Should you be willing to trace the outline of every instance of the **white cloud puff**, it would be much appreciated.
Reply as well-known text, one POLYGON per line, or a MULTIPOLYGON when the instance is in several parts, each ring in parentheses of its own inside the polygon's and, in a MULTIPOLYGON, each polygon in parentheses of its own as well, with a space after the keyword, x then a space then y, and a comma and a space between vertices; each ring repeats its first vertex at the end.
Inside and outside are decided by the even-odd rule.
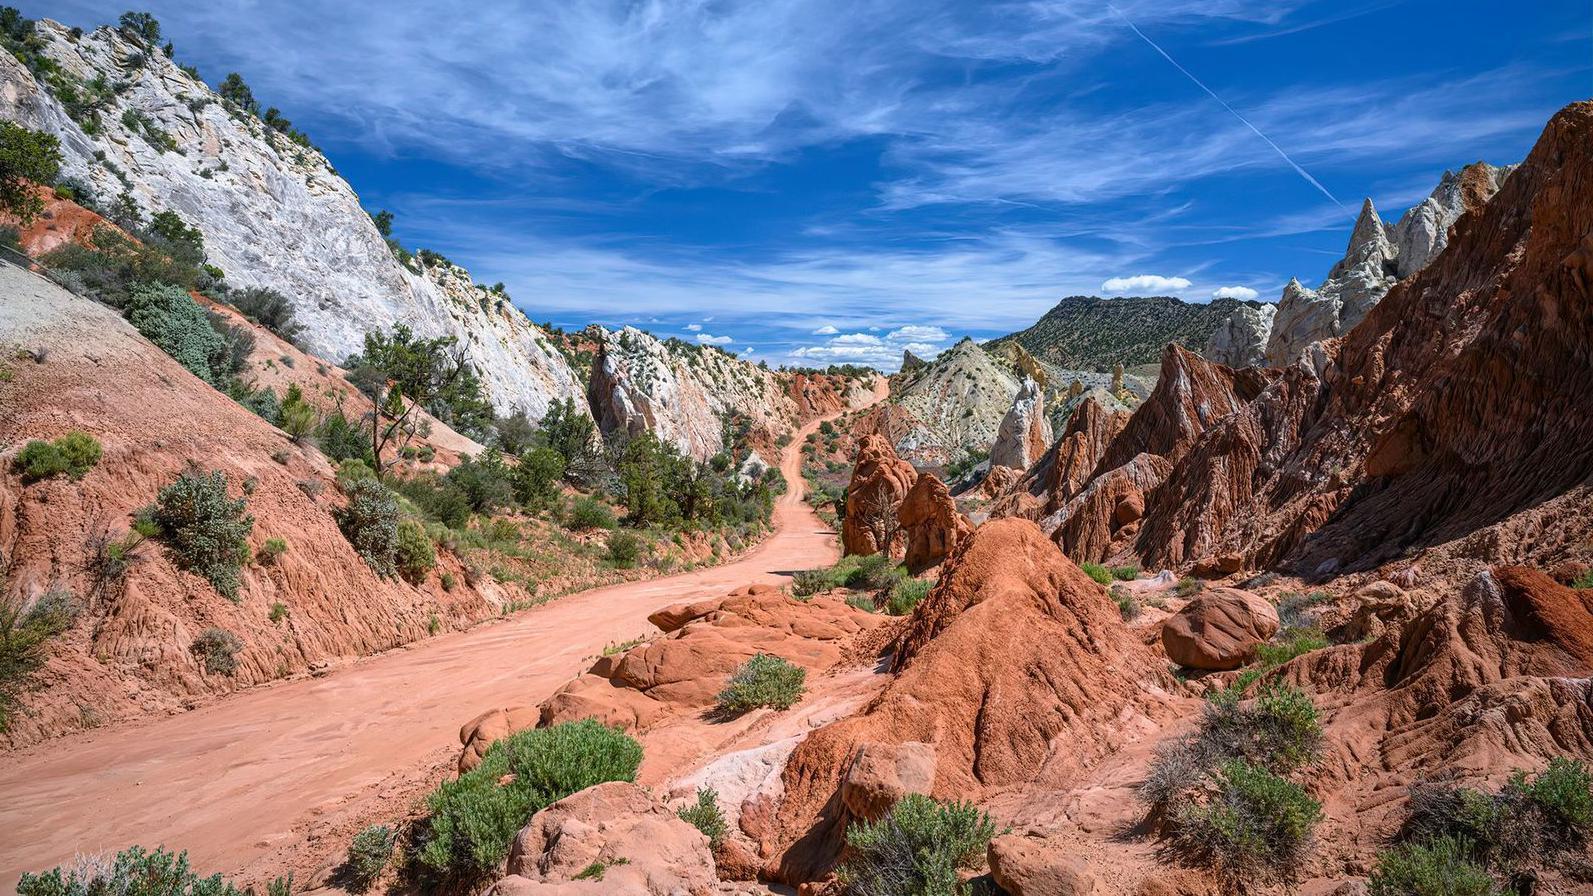
POLYGON ((699 343, 715 345, 725 345, 734 342, 733 337, 724 335, 714 335, 706 333, 698 333, 695 338, 699 343))
POLYGON ((1186 289, 1192 285, 1191 281, 1182 277, 1166 277, 1158 275, 1141 274, 1127 277, 1115 277, 1105 280, 1101 287, 1103 291, 1111 293, 1135 292, 1159 292, 1163 293, 1186 289))
POLYGON ((698 332, 702 330, 702 325, 694 323, 685 326, 685 329, 690 332, 698 332))
POLYGON ((945 330, 937 326, 923 325, 906 325, 891 331, 886 338, 893 342, 938 342, 946 340, 949 335, 945 330))
POLYGON ((1257 299, 1259 295, 1257 290, 1242 286, 1223 286, 1216 289, 1211 293, 1214 299, 1230 298, 1248 301, 1257 299))
POLYGON ((815 335, 836 335, 839 331, 835 326, 831 325, 825 325, 811 332, 815 335))

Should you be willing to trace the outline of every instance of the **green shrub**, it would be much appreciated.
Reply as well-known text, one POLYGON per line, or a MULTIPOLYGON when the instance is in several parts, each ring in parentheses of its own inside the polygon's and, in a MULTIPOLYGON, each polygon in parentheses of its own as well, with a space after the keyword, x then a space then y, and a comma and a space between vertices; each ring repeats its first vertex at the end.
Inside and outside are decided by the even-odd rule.
POLYGON ((0 597, 0 732, 7 730, 11 713, 19 702, 21 695, 32 688, 34 675, 43 666, 47 656, 47 644, 50 639, 68 630, 75 619, 78 611, 76 602, 68 592, 51 592, 44 595, 25 611, 19 602, 0 597))
POLYGON ((635 567, 642 553, 643 545, 642 539, 633 532, 623 531, 615 531, 608 538, 609 563, 616 568, 627 569, 635 567))
POLYGON ((1140 574, 1140 568, 1136 565, 1128 565, 1126 566, 1114 567, 1109 570, 1113 579, 1121 581, 1131 581, 1137 579, 1140 574))
POLYGON ((696 802, 677 811, 678 816, 692 825, 709 838, 711 846, 718 847, 728 833, 728 825, 717 801, 717 793, 713 788, 701 787, 697 790, 696 802))
POLYGON ((1578 589, 1593 589, 1593 569, 1589 569, 1576 577, 1572 583, 1572 587, 1578 589))
POLYGON ((1204 583, 1191 577, 1184 577, 1179 580, 1175 588, 1175 596, 1182 598, 1190 598, 1199 593, 1204 589, 1204 583))
POLYGON ((837 877, 852 896, 943 896, 968 892, 960 883, 958 869, 978 860, 998 830, 989 817, 972 804, 960 802, 942 803, 920 794, 910 794, 897 802, 880 820, 851 825, 846 831, 846 841, 852 855, 837 869, 837 877))
POLYGON ((75 867, 64 869, 60 867, 41 874, 23 873, 17 887, 17 896, 244 896, 241 892, 217 874, 203 879, 192 871, 185 852, 173 855, 161 847, 150 853, 140 846, 133 846, 116 854, 107 868, 103 862, 81 861, 75 867))
POLYGON ((1319 628, 1311 627, 1294 627, 1285 630, 1275 642, 1262 644, 1257 647, 1257 658, 1264 668, 1270 669, 1283 664, 1303 654, 1328 647, 1331 643, 1319 628))
POLYGON ((274 537, 266 540, 256 552, 256 558, 263 563, 274 563, 276 559, 287 552, 288 544, 283 538, 274 537))
POLYGON ((373 824, 361 830, 352 840, 342 870, 352 892, 364 892, 372 885, 391 859, 396 835, 388 826, 373 824))
POLYGON ((1318 591, 1307 593, 1293 592, 1285 593, 1278 602, 1277 609, 1281 624, 1286 631, 1293 629, 1310 629, 1315 627, 1310 618, 1310 610, 1332 599, 1327 593, 1318 591))
POLYGON ((276 412, 275 421, 279 428, 296 440, 304 440, 314 433, 320 421, 318 412, 304 397, 301 388, 295 383, 290 385, 276 412))
POLYGON ((1242 703, 1236 690, 1224 690, 1211 695, 1206 702, 1202 723, 1202 737, 1221 746, 1225 756, 1246 759, 1277 771, 1288 771, 1312 761, 1319 755, 1322 735, 1317 712, 1309 696, 1299 689, 1282 683, 1274 683, 1263 687, 1254 700, 1242 703))
POLYGON ((279 623, 288 616, 288 609, 286 605, 280 601, 275 601, 271 606, 268 617, 270 622, 274 624, 279 623))
POLYGON ((1411 817, 1406 828, 1417 838, 1455 837, 1472 844, 1476 857, 1507 873, 1538 864, 1553 866, 1565 855, 1579 855, 1586 849, 1593 826, 1593 776, 1581 761, 1556 756, 1545 770, 1530 778, 1523 770, 1516 770, 1497 793, 1488 793, 1472 788, 1430 784, 1412 786, 1410 798, 1411 817))
POLYGON ((192 644, 190 648, 200 662, 205 671, 210 674, 232 675, 236 670, 237 665, 236 656, 243 644, 233 633, 218 627, 210 627, 202 631, 192 644))
POLYGON ((1283 872, 1297 864, 1310 842, 1312 830, 1321 818, 1320 804, 1297 785, 1265 769, 1238 759, 1222 764, 1214 777, 1218 792, 1205 804, 1189 803, 1180 807, 1173 817, 1176 842, 1187 851, 1211 863, 1230 877, 1283 872))
POLYGON ((1501 896, 1501 892, 1485 869, 1472 860, 1473 844, 1459 838, 1445 836, 1421 842, 1405 844, 1380 854, 1377 867, 1368 881, 1370 896, 1501 896))
POLYGON ((395 575, 399 533, 399 512, 395 495, 376 479, 362 479, 350 480, 344 487, 349 501, 346 506, 333 512, 339 527, 351 545, 373 570, 383 577, 395 575))
POLYGON ((126 311, 127 319, 147 338, 184 367, 206 382, 216 386, 224 385, 230 365, 228 341, 213 327, 205 312, 185 289, 167 284, 145 284, 133 288, 126 311))
POLYGON ((414 519, 404 518, 398 523, 395 547, 395 566, 400 576, 412 584, 421 584, 436 564, 436 554, 434 545, 423 525, 414 519))
POLYGON ((617 520, 612 510, 605 504, 589 496, 582 496, 574 501, 570 508, 566 521, 566 527, 575 531, 598 529, 613 530, 617 525, 617 520))
POLYGON ((440 785, 427 799, 431 822, 416 857, 421 867, 434 878, 473 883, 495 872, 507 856, 513 837, 535 812, 568 795, 606 781, 633 781, 643 755, 639 743, 624 734, 589 719, 516 733, 491 745, 478 767, 440 785), (506 776, 511 776, 506 784, 497 783, 506 776))
POLYGON ((97 465, 102 455, 102 445, 86 432, 75 430, 51 442, 34 440, 27 443, 13 464, 27 483, 66 473, 74 480, 81 479, 97 465))
POLYGON ((227 301, 247 318, 263 326, 283 339, 292 342, 302 327, 294 320, 293 304, 283 294, 267 288, 251 287, 229 291, 226 296, 227 301))
POLYGON ((520 462, 513 472, 513 485, 516 498, 524 505, 531 508, 544 508, 558 498, 566 467, 566 459, 557 450, 545 445, 528 450, 520 456, 520 462))
POLYGON ((858 594, 852 594, 847 597, 845 603, 850 606, 871 613, 875 612, 879 609, 875 604, 874 598, 869 595, 860 593, 858 594))
POLYGON ((819 569, 800 570, 793 573, 792 590, 793 594, 799 597, 806 597, 841 586, 834 578, 829 568, 817 568, 819 569))
POLYGON ((1558 828, 1573 836, 1577 846, 1584 844, 1593 828, 1593 773, 1580 761, 1558 756, 1551 759, 1549 766, 1529 782, 1524 771, 1516 771, 1507 785, 1507 789, 1520 791, 1547 817, 1553 827, 1558 828))
POLYGON ((205 577, 224 596, 237 601, 240 567, 247 561, 249 552, 247 538, 254 525, 253 517, 245 515, 246 500, 228 498, 226 476, 218 470, 205 474, 196 471, 182 474, 158 494, 149 518, 154 523, 178 566, 205 577))
POLYGON ((760 653, 748 660, 731 676, 727 685, 717 696, 717 707, 722 715, 738 715, 759 707, 768 707, 778 710, 788 709, 796 704, 804 693, 806 670, 779 657, 760 653))
POLYGON ((1135 596, 1126 589, 1114 587, 1108 590, 1110 596, 1119 609, 1121 618, 1125 621, 1130 621, 1138 617, 1142 610, 1135 596))
POLYGON ((1110 570, 1100 564, 1086 562, 1079 567, 1092 579, 1102 585, 1107 585, 1113 581, 1113 576, 1110 570))
POLYGON ((918 605, 934 586, 935 581, 907 578, 896 583, 892 588, 884 610, 890 615, 899 616, 911 614, 918 605))

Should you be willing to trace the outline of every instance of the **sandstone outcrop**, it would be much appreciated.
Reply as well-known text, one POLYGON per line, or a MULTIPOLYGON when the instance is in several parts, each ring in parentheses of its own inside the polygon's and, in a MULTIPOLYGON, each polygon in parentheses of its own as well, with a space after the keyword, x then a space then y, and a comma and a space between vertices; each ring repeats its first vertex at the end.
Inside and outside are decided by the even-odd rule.
POLYGON ((1278 306, 1269 304, 1257 305, 1240 305, 1221 322, 1206 344, 1201 356, 1210 361, 1235 368, 1259 365, 1265 362, 1266 349, 1270 339, 1278 306))
POLYGON ((992 516, 1018 516, 1038 520, 1054 514, 1086 484, 1104 457, 1107 447, 1118 435, 1131 416, 1127 411, 1108 410, 1102 399, 1086 395, 1071 414, 1060 437, 1023 476, 991 509, 992 516))
POLYGON ((991 449, 989 461, 992 467, 1001 466, 1025 471, 1035 463, 1052 443, 1052 431, 1045 407, 1045 397, 1041 386, 1034 379, 1026 377, 1005 417, 1001 421, 995 441, 991 449))
POLYGON ((1252 593, 1232 588, 1206 589, 1162 624, 1161 643, 1172 661, 1187 668, 1215 671, 1236 669, 1254 659, 1257 647, 1272 637, 1280 627, 1276 609, 1266 600, 1252 593))
POLYGON ((1314 291, 1293 280, 1285 288, 1265 346, 1265 363, 1276 368, 1297 362, 1316 343, 1348 332, 1383 298, 1395 283, 1420 271, 1447 246, 1449 230, 1461 215, 1480 209, 1495 194, 1512 169, 1478 162, 1457 172, 1447 172, 1429 197, 1406 213, 1396 225, 1387 225, 1379 216, 1370 199, 1365 200, 1345 254, 1330 271, 1326 280, 1314 291))
POLYGON ((866 743, 859 746, 853 756, 840 786, 839 797, 851 818, 873 821, 881 817, 901 798, 913 793, 928 794, 933 790, 936 761, 934 745, 920 742, 899 743, 866 743))
POLYGON ((863 745, 927 743, 935 754, 932 796, 976 800, 989 789, 1022 784, 1063 788, 1111 748, 1108 734, 1158 705, 1157 689, 1169 681, 1148 649, 1130 633, 1104 591, 1067 560, 1031 521, 1004 518, 982 525, 945 564, 940 582, 918 608, 896 644, 892 662, 893 679, 862 712, 814 731, 797 747, 783 773, 784 793, 777 813, 780 835, 768 872, 778 880, 803 881, 821 876, 834 860, 848 812, 838 796, 852 759, 863 745))
POLYGON ((862 437, 847 493, 842 538, 844 552, 849 555, 867 555, 877 553, 889 547, 893 551, 902 544, 898 511, 918 477, 911 464, 897 456, 890 443, 878 435, 870 434, 862 437))
POLYGON ((1048 843, 1042 835, 1005 834, 992 839, 987 851, 991 875, 999 886, 1011 896, 1086 896, 1096 892, 1096 880, 1085 857, 1068 855, 1059 845, 1048 843))
POLYGON ((615 894, 619 896, 664 896, 721 893, 708 838, 636 784, 612 781, 581 791, 538 811, 514 839, 507 867, 508 874, 489 891, 498 896, 525 894, 615 894), (588 869, 601 865, 603 874, 595 876, 588 869))
POLYGON ((664 608, 652 617, 669 634, 616 656, 600 658, 589 671, 570 681, 540 706, 539 725, 546 726, 590 717, 637 732, 681 709, 708 709, 732 673, 758 652, 778 656, 817 673, 840 661, 844 648, 854 635, 882 622, 884 617, 856 609, 828 596, 798 602, 773 585, 753 585, 738 589, 727 597, 664 608))
POLYGON ((974 527, 958 509, 945 484, 932 474, 926 473, 919 476, 900 504, 896 514, 906 539, 905 562, 909 570, 915 573, 939 564, 954 551, 958 544, 972 533, 974 527))
POLYGON ((402 321, 423 337, 454 335, 469 351, 494 406, 504 415, 519 409, 538 420, 553 399, 581 397, 581 389, 567 363, 535 325, 502 296, 470 282, 468 274, 438 257, 435 264, 399 263, 348 185, 316 149, 296 143, 247 113, 232 114, 220 96, 165 55, 135 45, 113 28, 103 27, 74 38, 66 25, 40 19, 35 31, 44 41, 43 53, 72 78, 86 84, 100 77, 122 85, 100 112, 101 125, 93 136, 83 131, 55 96, 10 53, 0 53, 0 117, 57 136, 63 156, 62 176, 84 186, 106 204, 125 192, 148 214, 170 210, 203 233, 208 260, 223 269, 231 286, 275 288, 291 301, 308 350, 336 364, 362 348, 364 334, 402 321), (136 115, 177 146, 171 151, 128 125, 136 115))

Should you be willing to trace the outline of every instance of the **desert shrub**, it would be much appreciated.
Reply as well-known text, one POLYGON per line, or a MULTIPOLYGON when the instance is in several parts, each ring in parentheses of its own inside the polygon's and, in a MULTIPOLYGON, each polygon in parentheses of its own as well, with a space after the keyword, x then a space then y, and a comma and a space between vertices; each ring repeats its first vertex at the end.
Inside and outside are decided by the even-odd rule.
POLYGON ((467 525, 472 513, 471 503, 465 494, 446 479, 431 472, 423 472, 405 479, 398 479, 393 482, 393 488, 411 502, 429 520, 440 523, 452 529, 462 529, 467 525))
POLYGON ((572 530, 613 529, 617 526, 617 520, 612 510, 605 504, 589 496, 578 497, 572 504, 566 520, 566 527, 572 530))
POLYGON ((228 342, 212 325, 205 312, 185 289, 167 284, 146 284, 133 288, 126 310, 127 318, 144 336, 196 376, 213 385, 223 385, 230 362, 228 342))
POLYGON ((1087 563, 1081 564, 1081 569, 1093 580, 1102 585, 1107 585, 1113 581, 1112 572, 1102 565, 1097 563, 1087 563))
POLYGON ((294 319, 294 312, 291 302, 283 294, 267 288, 250 287, 229 292, 226 297, 228 302, 250 320, 263 326, 285 340, 292 342, 302 328, 294 319))
POLYGON ((433 878, 475 883, 494 872, 506 857, 513 838, 535 812, 568 795, 606 781, 633 781, 642 757, 641 745, 621 732, 589 719, 516 733, 491 745, 478 767, 440 785, 426 800, 431 819, 416 857, 421 868, 433 878))
POLYGON ((875 612, 879 609, 876 605, 873 597, 867 594, 861 593, 849 595, 845 601, 846 604, 853 607, 870 613, 875 612))
POLYGON ((891 587, 898 581, 905 577, 905 571, 884 554, 877 553, 857 559, 855 567, 845 578, 843 583, 846 587, 876 591, 891 587))
POLYGON ((305 399, 299 386, 295 383, 290 385, 276 412, 275 419, 277 425, 291 437, 297 440, 304 440, 314 433, 319 422, 319 416, 315 408, 305 399))
POLYGON ((27 443, 14 461, 14 465, 27 483, 63 474, 69 475, 74 480, 82 478, 97 465, 102 455, 102 447, 98 441, 85 432, 74 430, 50 443, 35 439, 27 443))
POLYGON ((420 584, 437 564, 435 548, 423 525, 414 519, 404 518, 397 525, 395 549, 395 565, 399 575, 412 584, 420 584))
POLYGON ((322 419, 315 432, 316 442, 325 456, 336 463, 352 459, 359 459, 369 465, 371 458, 371 436, 355 422, 350 420, 341 410, 335 410, 322 419))
POLYGON ((692 825, 709 838, 711 846, 717 847, 728 833, 728 825, 717 801, 717 793, 713 788, 701 787, 697 790, 695 803, 681 808, 677 812, 678 816, 692 825))
POLYGON ((1533 777, 1517 769, 1501 789, 1493 794, 1476 789, 1436 784, 1421 784, 1411 788, 1409 832, 1418 839, 1454 836, 1473 845, 1474 856, 1503 871, 1512 872, 1536 864, 1556 865, 1563 856, 1584 852, 1593 828, 1593 773, 1580 761, 1556 756, 1545 770, 1533 777))
POLYGON ((1472 844, 1460 838, 1447 836, 1420 842, 1403 844, 1380 854, 1377 866, 1368 882, 1370 896, 1498 896, 1501 892, 1488 872, 1472 859, 1472 844))
POLYGON ((1299 689, 1286 684, 1274 683, 1263 687, 1254 700, 1243 702, 1234 690, 1219 691, 1208 699, 1204 708, 1201 737, 1221 745, 1225 755, 1248 760, 1278 771, 1288 771, 1314 760, 1320 752, 1322 733, 1317 712, 1309 696, 1299 689))
POLYGON ((113 538, 109 527, 91 531, 84 544, 85 564, 91 579, 91 598, 107 594, 119 586, 129 569, 141 558, 145 537, 137 532, 128 532, 113 538))
POLYGON ((1571 585, 1573 588, 1582 589, 1593 589, 1593 569, 1589 569, 1576 576, 1571 585))
POLYGON ((233 633, 218 627, 209 627, 202 631, 189 647, 206 672, 212 674, 232 675, 236 671, 237 663, 236 656, 243 644, 233 633))
MULTIPOLYGON (((373 478, 359 478, 348 482, 343 486, 348 499, 347 505, 333 512, 338 524, 350 544, 375 572, 383 576, 395 575, 399 532, 399 514, 397 502, 393 492, 373 478)), ((340 485, 343 482, 340 468, 340 485)))
POLYGON ((40 874, 23 873, 17 887, 17 896, 244 896, 218 874, 202 878, 192 871, 185 852, 173 855, 162 847, 150 852, 139 846, 131 846, 107 862, 103 857, 81 857, 73 866, 56 868, 40 874))
POLYGON ((1190 598, 1201 592, 1204 588, 1204 583, 1191 577, 1184 577, 1179 580, 1175 588, 1175 596, 1182 598, 1190 598))
POLYGON ((203 576, 224 596, 236 601, 239 584, 239 570, 248 558, 247 538, 254 525, 253 517, 246 515, 246 500, 228 498, 226 476, 218 470, 205 474, 195 471, 182 474, 158 494, 149 518, 158 528, 159 533, 178 567, 203 576))
POLYGON ((1113 579, 1121 581, 1131 581, 1137 579, 1140 573, 1140 568, 1136 565, 1126 565, 1128 566, 1112 567, 1109 571, 1113 579))
POLYGON ((1142 610, 1135 596, 1126 589, 1118 588, 1113 588, 1108 591, 1110 596, 1119 609, 1121 618, 1125 621, 1130 621, 1138 617, 1142 610))
POLYGON ((959 881, 958 869, 979 859, 998 830, 990 818, 971 803, 956 802, 942 803, 922 794, 910 794, 897 802, 880 820, 849 826, 845 837, 852 854, 836 871, 848 894, 863 896, 947 896, 969 892, 959 881))
POLYGON ((462 493, 474 511, 485 514, 489 514, 514 502, 515 491, 510 471, 496 450, 491 449, 474 458, 465 458, 445 475, 444 480, 462 493))
POLYGON ((274 624, 279 623, 288 617, 288 607, 280 601, 277 601, 272 604, 268 615, 269 621, 274 624))
POLYGON ((69 629, 77 614, 76 602, 68 592, 50 592, 42 597, 26 610, 15 600, 0 598, 0 732, 7 730, 10 714, 15 708, 22 694, 33 687, 33 677, 46 661, 47 641, 69 629))
POLYGON ((256 552, 255 556, 262 563, 274 563, 276 559, 287 552, 288 546, 286 540, 279 537, 273 537, 266 540, 256 552))
POLYGON ((793 574, 792 589, 793 594, 799 597, 806 597, 841 586, 834 578, 829 567, 797 571, 793 574))
POLYGON ((727 685, 717 696, 716 701, 719 712, 725 715, 738 715, 759 707, 768 707, 778 710, 788 709, 796 704, 804 693, 806 670, 779 657, 760 653, 748 660, 731 676, 727 685))
POLYGON ((1264 668, 1272 668, 1283 664, 1303 654, 1328 647, 1331 643, 1319 628, 1311 627, 1293 627, 1285 630, 1276 641, 1259 645, 1257 649, 1257 658, 1264 668))
POLYGON ((1312 830, 1321 817, 1320 805, 1298 785, 1261 767, 1239 759, 1222 763, 1213 779, 1218 791, 1205 803, 1186 803, 1173 815, 1175 841, 1184 849, 1216 866, 1230 877, 1285 871, 1297 864, 1310 842, 1312 830))
POLYGON ((1309 593, 1291 592, 1284 594, 1278 602, 1277 609, 1280 621, 1285 631, 1296 628, 1315 628, 1310 618, 1310 611, 1330 599, 1328 593, 1318 591, 1309 593))
POLYGON ((559 486, 564 476, 566 461, 559 452, 548 446, 539 446, 523 453, 520 457, 520 462, 513 472, 513 487, 516 498, 528 508, 545 508, 559 496, 559 486))
POLYGON ((642 552, 643 544, 641 538, 634 533, 626 531, 614 531, 608 538, 609 563, 616 568, 628 569, 636 566, 642 552))
POLYGON ((892 588, 884 609, 888 614, 898 616, 910 614, 933 587, 935 583, 929 580, 908 578, 897 582, 892 588))
POLYGON ((341 870, 352 892, 362 892, 368 890, 391 859, 394 850, 395 834, 388 826, 373 823, 355 835, 350 844, 345 861, 341 870))

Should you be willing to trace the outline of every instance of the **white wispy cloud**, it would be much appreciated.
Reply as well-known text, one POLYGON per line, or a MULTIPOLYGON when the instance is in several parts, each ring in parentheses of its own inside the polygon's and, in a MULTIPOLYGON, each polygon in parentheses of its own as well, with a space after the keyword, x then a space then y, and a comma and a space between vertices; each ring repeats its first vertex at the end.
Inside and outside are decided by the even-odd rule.
POLYGON ((1221 286, 1211 292, 1213 299, 1229 298, 1249 301, 1258 298, 1259 292, 1252 288, 1241 286, 1221 286))
POLYGON ((1192 281, 1183 277, 1171 277, 1141 274, 1142 275, 1112 277, 1101 283, 1101 289, 1106 292, 1113 293, 1141 291, 1168 293, 1187 289, 1192 286, 1192 281))
POLYGON ((685 329, 690 332, 698 332, 702 330, 702 325, 694 323, 685 326, 685 329))
POLYGON ((812 331, 813 335, 832 335, 839 332, 835 326, 827 324, 812 331))
POLYGON ((894 330, 889 333, 887 339, 898 342, 935 342, 944 341, 950 335, 941 327, 929 325, 907 325, 894 330))
POLYGON ((706 333, 697 333, 695 339, 701 344, 724 345, 732 343, 734 341, 733 337, 725 335, 714 335, 706 333))

